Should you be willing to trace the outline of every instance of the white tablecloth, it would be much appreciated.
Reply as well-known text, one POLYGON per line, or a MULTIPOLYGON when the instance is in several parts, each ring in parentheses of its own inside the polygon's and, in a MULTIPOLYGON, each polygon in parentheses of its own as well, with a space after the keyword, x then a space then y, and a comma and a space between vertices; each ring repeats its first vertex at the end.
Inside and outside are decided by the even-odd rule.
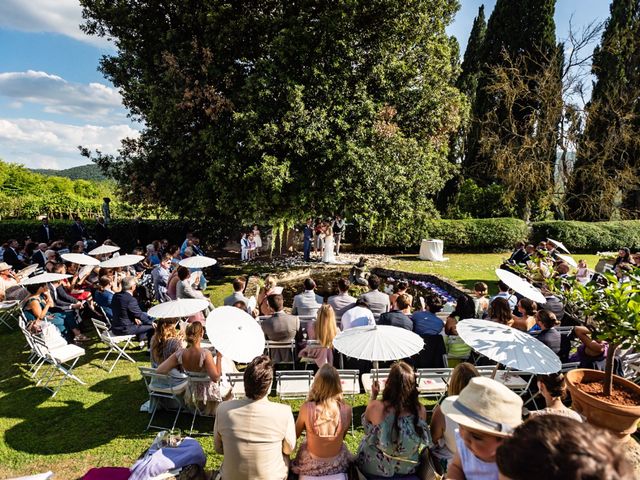
POLYGON ((437 261, 439 262, 448 260, 448 258, 443 257, 443 250, 444 244, 442 240, 436 239, 427 240, 423 239, 421 243, 419 258, 423 260, 437 261))

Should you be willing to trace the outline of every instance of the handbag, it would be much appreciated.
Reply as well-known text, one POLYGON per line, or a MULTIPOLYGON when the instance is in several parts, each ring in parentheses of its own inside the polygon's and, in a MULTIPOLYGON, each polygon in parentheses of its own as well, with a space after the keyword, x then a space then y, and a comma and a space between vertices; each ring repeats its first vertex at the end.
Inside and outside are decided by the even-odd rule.
POLYGON ((438 470, 440 470, 438 462, 434 462, 433 457, 428 447, 424 447, 420 454, 418 466, 416 470, 416 474, 420 480, 439 480, 443 479, 443 472, 438 470))

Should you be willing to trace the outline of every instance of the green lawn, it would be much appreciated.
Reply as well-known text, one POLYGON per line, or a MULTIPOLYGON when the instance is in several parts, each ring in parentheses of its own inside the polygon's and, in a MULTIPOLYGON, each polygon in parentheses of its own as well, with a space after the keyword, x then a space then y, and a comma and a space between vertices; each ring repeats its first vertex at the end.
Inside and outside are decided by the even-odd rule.
MULTIPOLYGON (((92 466, 130 466, 151 442, 156 432, 143 432, 149 416, 138 411, 139 407, 148 397, 136 366, 148 366, 148 354, 140 351, 134 355, 139 365, 121 360, 111 374, 99 366, 105 352, 104 346, 96 341, 87 345, 86 354, 77 370, 78 376, 87 382, 86 386, 68 382, 53 400, 43 388, 35 386, 26 373, 26 351, 24 337, 17 331, 10 332, 0 325, 0 350, 4 352, 0 372, 0 479, 51 470, 61 479, 78 478, 92 466)), ((451 254, 449 262, 437 263, 420 261, 411 256, 394 257, 397 262, 396 268, 414 272, 432 272, 451 278, 471 287, 475 281, 481 280, 491 284, 495 278, 493 271, 505 255, 500 254, 451 254)), ((208 291, 214 303, 220 306, 223 297, 231 293, 230 279, 244 271, 237 267, 227 267, 224 278, 212 283, 208 291)), ((213 452, 212 437, 202 437, 201 441, 208 456, 207 469, 216 468, 222 459, 213 452)), ((201 419, 198 423, 198 430, 203 433, 212 431, 212 419, 201 419)), ((358 419, 366 404, 366 397, 362 394, 357 400, 354 418, 358 419)), ((350 448, 355 451, 361 434, 361 430, 346 439, 350 448)), ((179 427, 187 428, 190 417, 183 415, 179 427)), ((585 256, 591 267, 595 265, 596 256, 585 256)), ((292 402, 296 411, 300 402, 292 402)))

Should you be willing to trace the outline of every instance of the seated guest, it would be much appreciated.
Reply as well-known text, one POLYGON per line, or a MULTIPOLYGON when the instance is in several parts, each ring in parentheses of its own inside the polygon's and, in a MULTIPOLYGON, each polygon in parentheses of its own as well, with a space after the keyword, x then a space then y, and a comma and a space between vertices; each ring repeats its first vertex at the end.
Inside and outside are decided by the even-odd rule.
MULTIPOLYGON (((604 370, 605 365, 605 361, 609 347, 608 342, 601 340, 593 339, 591 330, 585 326, 575 326, 574 333, 581 343, 576 352, 569 359, 570 362, 580 362, 579 368, 600 370, 604 370)), ((614 374, 622 376, 621 365, 618 359, 614 359, 614 374)))
POLYGON ((367 304, 374 315, 379 315, 388 311, 389 311, 390 305, 389 296, 379 290, 380 283, 380 279, 376 274, 371 274, 367 279, 370 291, 360 296, 367 304))
POLYGON ((354 306, 356 302, 356 299, 348 293, 350 285, 349 279, 344 278, 340 278, 337 284, 339 294, 328 297, 328 304, 332 306, 338 320, 342 317, 343 313, 354 306))
POLYGON ((89 300, 92 296, 90 291, 82 289, 81 286, 84 281, 90 272, 87 272, 84 276, 80 277, 80 272, 78 264, 68 262, 63 264, 56 264, 53 269, 53 273, 67 274, 72 275, 72 277, 61 281, 64 288, 69 295, 79 300, 89 300))
POLYGON ((237 301, 241 301, 248 305, 248 299, 244 296, 243 292, 245 288, 246 283, 243 277, 239 277, 234 279, 232 283, 234 292, 230 295, 224 298, 224 306, 230 306, 237 302, 237 301))
POLYGON ((409 305, 411 306, 413 303, 413 297, 408 292, 409 283, 403 279, 397 282, 394 289, 394 293, 389 296, 390 306, 390 310, 394 310, 398 309, 395 303, 398 296, 404 294, 409 298, 409 305))
POLYGON ((420 454, 423 447, 431 442, 425 407, 420 403, 413 369, 407 364, 401 361, 392 365, 383 391, 381 400, 377 400, 379 385, 376 380, 372 386, 371 398, 363 416, 363 423, 365 434, 358 448, 357 465, 367 478, 397 478, 404 475, 415 475, 420 454))
POLYGON ((585 423, 577 422, 569 418, 546 416, 540 416, 529 420, 517 428, 510 437, 506 438, 497 450, 496 460, 501 480, 589 480, 593 479, 610 480, 632 480, 636 478, 633 467, 627 459, 625 450, 609 432, 585 423))
POLYGON ((259 311, 260 315, 266 316, 267 315, 271 315, 274 313, 270 308, 267 300, 268 296, 279 292, 276 291, 277 287, 277 281, 276 277, 272 275, 269 275, 265 278, 264 285, 260 290, 258 294, 257 300, 257 304, 259 311))
POLYGON ((555 327, 557 323, 557 320, 555 316, 552 312, 545 310, 536 311, 536 322, 541 331, 534 337, 539 341, 543 343, 558 355, 560 355, 561 347, 561 334, 555 327))
POLYGON ((222 354, 217 352, 215 360, 210 350, 201 347, 201 341, 204 335, 204 328, 201 323, 197 322, 188 325, 185 332, 186 348, 177 350, 156 368, 158 373, 167 374, 173 369, 181 367, 184 372, 205 373, 209 376, 211 382, 197 382, 195 387, 188 386, 185 392, 185 402, 188 406, 196 407, 192 402, 198 402, 196 406, 207 415, 214 415, 219 404, 229 392, 222 392, 220 380, 222 373, 222 354), (193 392, 191 388, 197 389, 193 392))
POLYGON ((334 311, 331 305, 323 304, 319 310, 315 322, 309 323, 307 328, 308 338, 311 340, 318 340, 319 345, 308 345, 299 353, 299 357, 313 358, 318 366, 328 363, 333 364, 333 341, 337 333, 336 320, 334 311))
POLYGON ((178 270, 185 267, 178 266, 178 268, 174 269, 170 274, 167 287, 167 294, 171 300, 177 300, 177 285, 180 281, 178 274, 178 270))
POLYGON ((561 300, 551 292, 545 284, 541 284, 540 287, 541 292, 545 298, 546 302, 540 306, 540 308, 554 313, 559 323, 561 324, 565 314, 564 306, 561 300))
POLYGON ((165 302, 171 300, 167 293, 167 289, 169 277, 169 269, 171 265, 171 255, 165 255, 157 266, 152 270, 151 275, 153 282, 153 287, 155 299, 160 302, 165 302))
POLYGON ((125 277, 121 283, 122 291, 114 295, 111 304, 113 318, 112 319, 112 332, 119 334, 135 334, 141 342, 145 338, 148 342, 153 334, 152 318, 140 309, 138 302, 133 295, 135 292, 137 284, 135 277, 125 277))
MULTIPOLYGON (((275 313, 262 321, 261 326, 265 334, 266 340, 277 341, 290 341, 295 339, 297 333, 300 328, 300 322, 298 317, 284 312, 283 297, 279 294, 275 294, 268 297, 268 301, 271 308, 275 313)), ((291 352, 279 349, 274 351, 274 362, 291 361, 291 352)))
POLYGON ((413 332, 421 336, 428 335, 439 335, 444 327, 444 323, 436 314, 443 309, 443 301, 438 295, 432 295, 427 298, 427 310, 414 312, 411 318, 413 325, 413 332))
POLYGON ((289 464, 289 456, 296 448, 296 432, 294 420, 290 406, 269 401, 267 396, 272 387, 273 377, 273 366, 267 355, 255 358, 244 371, 244 387, 246 398, 223 402, 217 409, 214 426, 214 445, 216 452, 223 455, 220 473, 223 480, 284 480, 288 478, 289 464))
POLYGON ((83 309, 83 302, 77 300, 76 298, 69 295, 64 288, 61 281, 57 281, 48 283, 49 292, 54 303, 54 306, 50 308, 50 312, 55 313, 59 313, 69 318, 68 322, 77 322, 76 311, 83 309))
POLYGON ((194 288, 191 277, 191 272, 187 267, 180 266, 178 269, 178 275, 179 281, 176 286, 176 295, 177 299, 187 298, 200 299, 208 301, 209 305, 204 312, 199 312, 189 317, 189 322, 197 321, 204 322, 206 316, 213 308, 213 306, 207 297, 200 291, 194 288))
POLYGON ((307 400, 300 408, 296 423, 296 436, 300 437, 302 432, 306 432, 306 437, 303 441, 291 466, 291 470, 303 478, 307 476, 316 477, 331 475, 343 474, 347 472, 352 457, 344 442, 345 437, 350 428, 352 413, 352 408, 343 401, 341 381, 338 371, 331 365, 325 364, 318 371, 314 378, 307 400))
POLYGON ((375 319, 372 311, 368 307, 367 301, 359 298, 356 302, 354 307, 347 310, 341 317, 341 327, 343 331, 350 328, 368 325, 375 325, 375 319))
POLYGON ((619 249, 618 255, 615 260, 613 266, 614 272, 619 266, 628 265, 635 265, 635 262, 628 247, 624 247, 619 249))
POLYGON ((456 299, 456 304, 454 310, 447 318, 445 324, 445 333, 448 335, 457 335, 457 331, 456 326, 458 321, 470 318, 474 318, 475 314, 475 304, 472 298, 469 295, 463 294, 456 299))
POLYGON ((97 289, 94 293, 94 300, 97 305, 101 307, 108 318, 109 321, 111 321, 113 317, 112 309, 111 308, 111 304, 114 294, 112 287, 112 279, 104 274, 99 280, 97 289))
POLYGON ((487 313, 489 305, 489 300, 487 296, 488 288, 487 284, 483 282, 476 282, 474 285, 474 294, 475 314, 475 318, 481 319, 484 318, 487 313))
POLYGON ((29 329, 33 332, 39 332, 42 326, 42 322, 46 320, 54 325, 67 340, 72 339, 76 342, 85 341, 89 339, 80 332, 75 317, 70 317, 60 313, 53 313, 49 311, 54 305, 47 284, 26 285, 29 295, 24 302, 23 311, 25 315, 29 329))
POLYGON ((395 302, 397 309, 381 314, 377 323, 379 325, 388 325, 403 328, 411 331, 413 328, 413 324, 410 318, 411 313, 410 309, 409 296, 405 294, 402 294, 397 297, 395 302))
POLYGON ((525 250, 525 245, 523 241, 518 241, 515 245, 514 250, 509 259, 508 258, 508 263, 513 264, 525 264, 528 260, 528 256, 525 250))
POLYGON ((155 242, 146 246, 146 260, 151 266, 155 266, 159 264, 161 259, 158 252, 155 247, 155 242))
POLYGON ((308 316, 315 316, 320 307, 323 303, 323 298, 315 293, 316 283, 310 277, 304 280, 304 292, 295 296, 293 302, 292 313, 293 315, 308 316))
POLYGON ((177 351, 183 348, 182 340, 175 327, 177 320, 173 318, 161 318, 156 320, 155 331, 150 344, 151 364, 154 368, 161 364, 177 351))
POLYGON ((517 309, 521 316, 521 317, 513 316, 513 327, 526 332, 532 331, 532 329, 537 330, 536 321, 537 303, 527 298, 521 298, 517 304, 517 309))
POLYGON ((12 269, 12 266, 4 262, 0 262, 0 301, 5 301, 6 291, 9 289, 18 285, 18 280, 12 269))
POLYGON ((566 278, 569 276, 570 270, 570 265, 565 262, 561 262, 556 265, 554 269, 555 271, 554 277, 557 278, 566 278))
POLYGON ((38 249, 34 253, 32 257, 32 262, 38 264, 40 268, 45 268, 46 260, 46 253, 48 249, 48 245, 45 243, 38 244, 38 249))
POLYGON ((19 259, 18 253, 19 249, 19 242, 14 239, 9 239, 6 247, 3 254, 3 258, 4 262, 10 265, 13 269, 17 271, 27 266, 23 261, 19 259))
POLYGON ((545 409, 530 412, 530 416, 549 415, 547 414, 559 415, 571 418, 582 423, 582 417, 577 412, 566 407, 562 401, 566 396, 566 384, 564 374, 560 372, 547 375, 536 375, 538 389, 545 399, 546 407, 545 409))
MULTIPOLYGON (((433 453, 434 457, 442 463, 445 470, 447 465, 453 458, 457 450, 455 439, 455 432, 459 426, 452 420, 444 415, 440 406, 438 404, 433 411, 431 420, 430 429, 434 446, 433 453)), ((455 367, 448 382, 447 393, 447 398, 443 399, 441 403, 452 403, 452 397, 459 395, 462 390, 466 387, 471 379, 480 376, 475 366, 466 362, 462 362, 455 367)))
POLYGON ((501 324, 510 326, 514 323, 512 312, 510 306, 508 302, 505 298, 501 297, 497 297, 490 304, 488 312, 487 319, 501 324))
POLYGON ((500 280, 498 284, 499 293, 490 299, 490 303, 492 303, 494 299, 499 298, 503 298, 507 300, 509 304, 511 311, 515 310, 517 303, 517 297, 509 292, 509 287, 505 283, 500 280))
POLYGON ((448 397, 451 401, 440 406, 445 416, 459 425, 455 433, 456 453, 448 466, 447 479, 456 480, 498 479, 498 468, 496 464, 496 451, 502 443, 521 422, 522 399, 507 387, 496 381, 485 377, 474 377, 458 396, 448 397))
POLYGON ((57 263, 57 253, 53 250, 47 250, 45 253, 46 262, 45 263, 45 270, 50 273, 53 272, 54 267, 57 263))

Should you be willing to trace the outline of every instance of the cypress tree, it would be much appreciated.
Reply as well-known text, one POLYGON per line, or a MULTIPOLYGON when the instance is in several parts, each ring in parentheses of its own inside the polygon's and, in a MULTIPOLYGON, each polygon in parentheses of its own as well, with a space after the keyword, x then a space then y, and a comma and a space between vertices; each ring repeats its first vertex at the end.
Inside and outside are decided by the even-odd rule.
POLYGON ((567 199, 567 210, 571 218, 583 220, 609 220, 619 208, 623 217, 638 218, 640 214, 640 193, 638 189, 640 161, 640 68, 640 0, 613 0, 600 44, 594 51, 592 71, 596 78, 587 111, 587 118, 584 134, 578 147, 577 157, 567 199))

